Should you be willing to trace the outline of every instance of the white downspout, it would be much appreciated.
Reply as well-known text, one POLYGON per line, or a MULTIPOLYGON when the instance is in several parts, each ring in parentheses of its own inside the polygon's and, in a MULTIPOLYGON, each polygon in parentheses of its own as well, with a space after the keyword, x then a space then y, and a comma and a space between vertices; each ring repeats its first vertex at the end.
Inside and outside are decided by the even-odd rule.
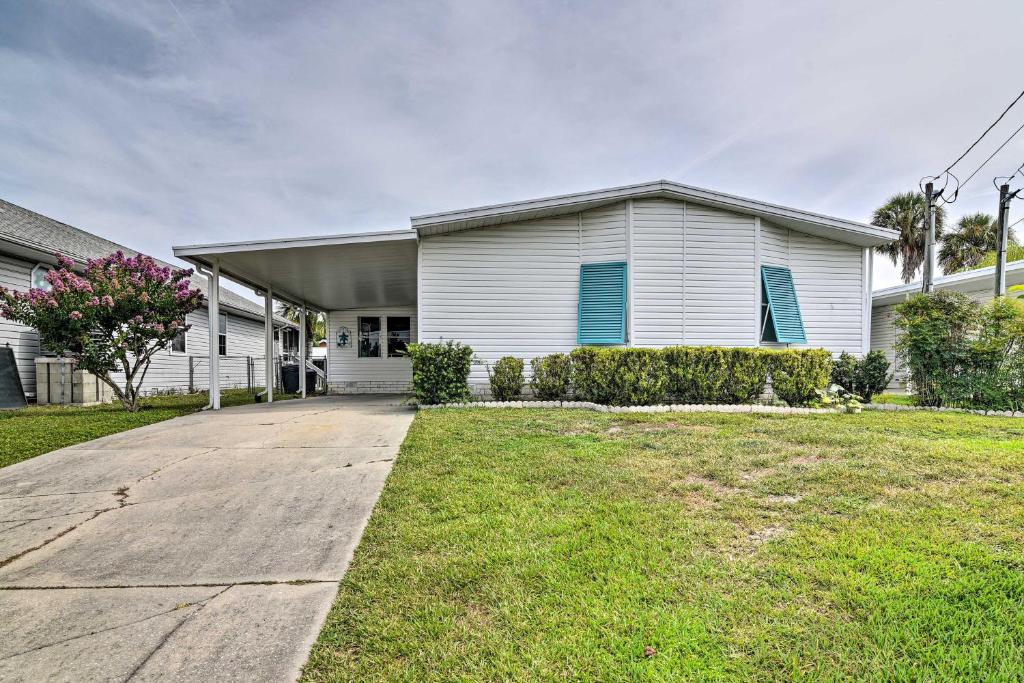
POLYGON ((273 332, 274 328, 273 319, 273 296, 272 289, 268 286, 266 289, 264 297, 265 309, 265 392, 268 404, 273 402, 274 372, 274 355, 273 332))
POLYGON ((208 307, 209 329, 209 347, 208 351, 209 363, 209 392, 211 409, 216 410, 221 409, 220 398, 219 373, 219 284, 220 270, 219 261, 214 260, 209 279, 210 287, 208 307))
POLYGON ((306 346, 307 342, 306 336, 306 306, 304 302, 299 309, 299 333, 300 349, 299 380, 300 394, 302 398, 306 398, 307 393, 306 380, 306 374, 307 352, 306 346))

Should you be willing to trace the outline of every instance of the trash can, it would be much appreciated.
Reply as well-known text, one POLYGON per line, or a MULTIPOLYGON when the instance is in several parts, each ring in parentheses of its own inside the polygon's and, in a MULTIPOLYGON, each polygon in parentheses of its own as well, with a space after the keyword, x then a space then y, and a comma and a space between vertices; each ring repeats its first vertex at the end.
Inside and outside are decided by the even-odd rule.
POLYGON ((306 373, 306 388, 307 394, 314 392, 316 388, 317 376, 317 371, 307 368, 306 373))
POLYGON ((281 365, 281 374, 283 389, 284 393, 297 393, 299 390, 299 366, 296 364, 281 365))

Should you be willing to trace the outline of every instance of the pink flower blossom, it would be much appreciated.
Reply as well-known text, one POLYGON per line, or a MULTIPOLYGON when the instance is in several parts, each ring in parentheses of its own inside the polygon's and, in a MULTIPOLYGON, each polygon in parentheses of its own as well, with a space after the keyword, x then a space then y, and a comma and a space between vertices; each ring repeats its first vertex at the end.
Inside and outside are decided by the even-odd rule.
POLYGON ((137 315, 133 317, 132 321, 136 324, 141 324, 143 321, 143 316, 141 315, 137 315))
POLYGON ((113 307, 114 303, 113 298, 109 295, 104 295, 102 298, 102 303, 109 307, 113 307))
POLYGON ((69 318, 73 320, 81 320, 83 317, 82 313, 76 310, 74 310, 69 314, 69 318))
POLYGON ((100 305, 100 301, 98 297, 94 296, 88 301, 88 305, 92 307, 97 307, 100 305))

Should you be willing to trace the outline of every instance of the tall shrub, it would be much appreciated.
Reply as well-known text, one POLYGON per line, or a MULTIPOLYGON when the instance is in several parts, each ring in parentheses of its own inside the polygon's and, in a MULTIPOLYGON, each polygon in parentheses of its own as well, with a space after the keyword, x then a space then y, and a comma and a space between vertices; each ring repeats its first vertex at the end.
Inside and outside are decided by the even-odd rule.
POLYGON ((493 368, 488 368, 490 390, 494 399, 498 401, 508 401, 513 400, 521 396, 524 383, 523 373, 524 365, 523 359, 507 356, 496 361, 493 368))
POLYGON ((609 390, 604 381, 606 374, 607 357, 601 354, 606 350, 585 346, 574 349, 570 354, 572 369, 572 384, 574 397, 580 400, 598 403, 607 403, 610 395, 609 390))
POLYGON ((971 407, 1007 410, 1016 410, 1024 407, 1024 300, 1000 296, 982 307, 979 313, 977 334, 970 339, 969 350, 968 380, 957 384, 967 390, 960 398, 962 403, 971 407))
POLYGON ((968 391, 964 384, 971 365, 970 339, 978 324, 978 307, 963 294, 947 290, 939 290, 929 294, 919 294, 897 306, 895 323, 899 332, 895 348, 900 362, 908 371, 919 402, 927 407, 960 402, 968 391))
POLYGON ((771 359, 771 352, 763 349, 745 348, 729 348, 726 353, 727 373, 728 378, 725 388, 725 395, 728 403, 750 403, 756 401, 764 391, 769 375, 771 359))
POLYGON ((0 315, 34 328, 40 332, 49 350, 74 359, 78 367, 88 371, 109 386, 127 410, 133 412, 139 409, 139 391, 154 355, 167 347, 178 334, 187 329, 186 315, 201 306, 201 290, 190 288, 191 270, 175 270, 144 255, 129 257, 118 251, 108 257, 88 261, 83 273, 75 272, 75 262, 57 254, 58 268, 46 274, 49 289, 33 288, 25 292, 10 292, 0 287, 0 315), (123 373, 121 383, 114 380, 115 372, 123 373))
POLYGON ((771 380, 773 390, 776 396, 792 406, 806 405, 818 398, 818 391, 824 391, 828 387, 833 366, 831 354, 824 349, 810 349, 802 350, 791 349, 773 352, 771 366, 771 380))
POLYGON ((564 400, 569 398, 572 374, 572 362, 569 355, 559 353, 531 359, 531 367, 532 375, 530 383, 534 396, 541 400, 564 400))
POLYGON ((473 354, 472 349, 467 345, 449 340, 442 343, 416 343, 408 345, 408 350, 412 363, 414 392, 418 402, 425 404, 434 404, 465 401, 471 396, 468 382, 473 354))

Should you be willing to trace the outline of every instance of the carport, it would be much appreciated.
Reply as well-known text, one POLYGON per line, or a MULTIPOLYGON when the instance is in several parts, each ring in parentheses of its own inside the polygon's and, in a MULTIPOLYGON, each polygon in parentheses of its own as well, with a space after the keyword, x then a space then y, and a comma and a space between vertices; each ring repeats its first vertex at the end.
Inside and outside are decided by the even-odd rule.
MULTIPOLYGON (((173 247, 174 255, 192 264, 210 279, 209 316, 214 321, 219 313, 218 289, 221 276, 250 288, 264 299, 266 325, 265 344, 266 377, 273 377, 273 299, 290 303, 300 311, 300 370, 309 365, 306 335, 306 316, 309 311, 323 312, 366 307, 415 305, 417 300, 417 238, 414 229, 338 235, 182 246, 173 247)), ((216 353, 218 328, 211 324, 209 366, 211 407, 220 409, 219 359, 216 353)), ((299 371, 300 394, 305 397, 307 392, 305 372, 299 371)), ((273 382, 267 381, 267 402, 273 402, 273 382)))

